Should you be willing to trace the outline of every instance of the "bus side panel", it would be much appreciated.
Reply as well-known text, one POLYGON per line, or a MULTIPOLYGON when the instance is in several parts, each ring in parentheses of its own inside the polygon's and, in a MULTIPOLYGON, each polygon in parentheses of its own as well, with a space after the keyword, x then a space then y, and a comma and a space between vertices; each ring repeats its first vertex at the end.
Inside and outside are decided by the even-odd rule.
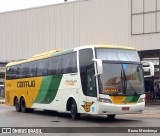
POLYGON ((6 80, 5 85, 6 92, 5 94, 6 104, 8 105, 12 105, 13 107, 14 103, 14 98, 17 97, 20 102, 20 100, 21 97, 24 97, 26 103, 26 107, 29 108, 33 105, 33 102, 37 96, 38 92, 39 91, 42 80, 42 77, 37 77, 35 78, 28 78, 12 80, 6 80))
POLYGON ((80 79, 79 78, 78 73, 71 73, 69 74, 64 74, 59 88, 61 91, 61 92, 58 97, 59 97, 59 98, 61 101, 62 105, 61 109, 62 111, 66 111, 67 109, 66 110, 67 106, 67 100, 68 102, 69 98, 73 98, 76 102, 78 107, 79 101, 79 91, 81 87, 80 83, 80 79))
POLYGON ((34 108, 38 108, 52 110, 59 108, 61 109, 60 104, 62 96, 57 97, 57 95, 59 95, 61 91, 59 88, 61 81, 61 80, 63 76, 64 75, 60 74, 58 75, 48 76, 44 77, 39 91, 35 100, 34 99, 34 104, 31 106, 34 108))
MULTIPOLYGON (((69 74, 65 74, 60 76, 60 75, 56 77, 57 76, 53 76, 53 80, 49 83, 51 84, 55 87, 50 87, 50 91, 50 95, 46 96, 48 95, 45 95, 45 98, 47 101, 44 101, 43 98, 44 96, 42 95, 40 95, 40 90, 36 98, 33 105, 32 108, 38 108, 50 110, 53 110, 65 112, 67 109, 67 100, 68 102, 69 98, 72 98, 76 101, 77 105, 79 114, 80 113, 86 113, 86 112, 83 107, 84 103, 84 102, 86 99, 86 98, 83 93, 82 90, 80 79, 79 75, 76 73, 71 73, 69 74), (50 103, 49 101, 51 96, 53 92, 56 93, 54 97, 50 103), (38 101, 39 98, 39 103, 38 101)), ((49 93, 47 90, 45 91, 49 94, 49 93)), ((42 85, 41 86, 42 88, 42 85)))
MULTIPOLYGON (((60 109, 59 107, 55 108, 61 111, 66 111, 67 109, 67 103, 70 98, 75 100, 77 107, 78 113, 85 113, 92 114, 96 114, 96 110, 93 111, 93 106, 95 110, 96 108, 96 103, 95 101, 96 97, 91 97, 94 99, 94 103, 93 100, 87 101, 87 97, 83 94, 81 82, 80 77, 81 76, 77 73, 73 73, 75 74, 70 73, 72 74, 64 74, 60 85, 59 90, 57 94, 56 100, 60 101, 62 108, 60 109)), ((52 108, 55 107, 53 103, 52 108)))
POLYGON ((8 105, 13 106, 14 104, 14 99, 15 95, 12 94, 14 94, 12 86, 12 81, 10 80, 6 80, 5 83, 5 103, 8 105))

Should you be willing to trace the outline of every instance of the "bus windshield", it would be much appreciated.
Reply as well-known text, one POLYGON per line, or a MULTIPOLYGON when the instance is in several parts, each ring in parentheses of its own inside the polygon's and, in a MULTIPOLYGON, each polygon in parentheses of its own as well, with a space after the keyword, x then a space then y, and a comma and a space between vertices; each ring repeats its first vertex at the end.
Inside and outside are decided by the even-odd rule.
POLYGON ((97 60, 98 59, 100 59, 110 61, 125 61, 136 62, 140 62, 140 60, 138 54, 136 50, 132 50, 120 49, 109 49, 105 48, 107 49, 101 48, 100 48, 96 49, 97 60))
POLYGON ((121 64, 107 63, 103 63, 103 74, 99 77, 99 81, 100 93, 105 94, 122 95, 133 95, 142 94, 144 93, 144 89, 143 84, 144 84, 142 70, 142 66, 138 64, 121 64))
POLYGON ((120 95, 132 95, 143 94, 144 92, 144 82, 143 78, 142 65, 140 65, 140 60, 138 54, 136 50, 116 49, 107 49, 97 48, 96 51, 97 59, 102 59, 103 65, 103 74, 99 76, 99 90, 101 94, 120 95))

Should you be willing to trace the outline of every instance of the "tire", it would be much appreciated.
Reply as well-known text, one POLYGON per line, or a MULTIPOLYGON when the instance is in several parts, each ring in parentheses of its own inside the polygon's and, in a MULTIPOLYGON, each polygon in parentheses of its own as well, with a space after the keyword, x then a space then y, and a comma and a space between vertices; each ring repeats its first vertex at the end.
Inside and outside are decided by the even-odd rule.
POLYGON ((27 111, 25 112, 32 113, 34 112, 34 109, 32 108, 27 108, 27 111))
POLYGON ((115 119, 116 114, 115 116, 115 114, 110 114, 112 115, 107 115, 109 120, 111 120, 115 119))
POLYGON ((80 114, 78 113, 77 112, 77 105, 75 101, 76 100, 72 100, 71 107, 71 118, 75 120, 75 119, 79 119, 80 118, 80 114))
POLYGON ((14 102, 15 108, 17 112, 21 112, 21 107, 17 97, 14 99, 14 102))
POLYGON ((20 101, 21 109, 22 112, 25 113, 27 112, 26 103, 25 104, 25 99, 22 97, 20 101))

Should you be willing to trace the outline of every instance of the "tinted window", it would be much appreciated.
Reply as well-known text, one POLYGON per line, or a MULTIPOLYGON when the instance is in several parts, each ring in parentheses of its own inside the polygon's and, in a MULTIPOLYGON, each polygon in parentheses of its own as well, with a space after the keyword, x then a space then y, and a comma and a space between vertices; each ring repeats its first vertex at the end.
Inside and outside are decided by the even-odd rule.
POLYGON ((36 69, 36 62, 31 62, 29 63, 30 71, 30 77, 32 77, 36 76, 36 72, 37 74, 36 69))
POLYGON ((20 78, 24 77, 24 73, 23 75, 22 71, 23 73, 22 69, 23 71, 22 66, 24 65, 20 64, 22 65, 17 65, 17 71, 16 78, 20 78))
POLYGON ((57 56, 50 58, 36 61, 25 63, 19 65, 8 67, 7 66, 6 75, 6 79, 26 78, 40 76, 52 75, 66 73, 72 73, 77 72, 77 59, 76 52, 74 53, 66 54, 61 56, 57 56))
POLYGON ((11 69, 11 79, 13 79, 17 78, 16 74, 17 76, 17 66, 12 66, 11 69))
POLYGON ((7 67, 6 70, 6 79, 16 79, 17 77, 17 66, 10 66, 12 67, 7 67))
POLYGON ((60 74, 61 72, 61 58, 63 57, 59 56, 54 57, 50 58, 49 57, 48 70, 48 74, 51 75, 60 74))
POLYGON ((11 67, 7 67, 6 70, 6 78, 7 80, 11 79, 11 67))
POLYGON ((28 62, 30 63, 25 63, 17 66, 17 78, 25 78, 32 77, 36 76, 36 62, 28 62))
POLYGON ((36 76, 37 71, 35 70, 37 70, 36 67, 37 61, 33 61, 35 62, 30 62, 25 64, 24 63, 22 68, 21 66, 21 69, 23 73, 23 77, 32 77, 36 76))
POLYGON ((127 61, 140 62, 140 61, 137 51, 133 50, 119 49, 104 49, 106 48, 100 49, 101 48, 97 49, 96 50, 97 58, 99 59, 113 61, 127 61))
POLYGON ((62 60, 62 73, 73 73, 77 72, 77 58, 76 53, 69 53, 71 54, 67 54, 63 55, 62 60))
POLYGON ((48 61, 48 59, 42 59, 44 60, 40 60, 36 62, 37 74, 37 76, 43 76, 47 75, 48 61))

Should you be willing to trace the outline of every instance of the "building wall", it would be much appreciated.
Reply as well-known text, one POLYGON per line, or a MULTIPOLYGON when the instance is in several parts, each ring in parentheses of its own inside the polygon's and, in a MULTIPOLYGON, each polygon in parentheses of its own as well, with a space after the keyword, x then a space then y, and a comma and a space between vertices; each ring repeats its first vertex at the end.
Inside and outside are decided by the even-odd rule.
MULTIPOLYGON (((12 12, 1 13, 0 16, 0 61, 6 61, 24 59, 29 58, 34 55, 40 53, 51 50, 58 49, 66 49, 78 46, 89 44, 109 44, 130 46, 134 47, 138 50, 160 49, 160 33, 141 34, 137 34, 133 33, 142 29, 141 23, 142 19, 135 19, 136 15, 131 16, 131 13, 135 13, 139 8, 136 4, 137 0, 83 0, 81 1, 54 5, 43 7, 25 10, 16 11, 12 12), (130 31, 132 26, 132 32, 130 31)), ((147 16, 149 20, 154 18, 151 16, 147 16)), ((148 4, 149 9, 154 4, 148 4)), ((156 0, 159 6, 160 0, 156 0)), ((159 16, 159 11, 157 15, 159 16)), ((160 17, 156 19, 159 20, 160 17)))

